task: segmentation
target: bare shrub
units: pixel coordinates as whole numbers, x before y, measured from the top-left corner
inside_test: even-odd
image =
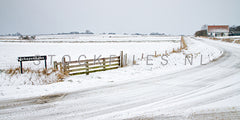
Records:
[[[30,36],[26,35],[26,36],[21,35],[18,39],[23,40],[32,40],[36,39],[36,38],[35,34],[34,36]]]
[[[181,47],[183,47],[180,49],[184,49],[187,50],[187,45],[184,39],[184,37],[181,37],[181,41],[182,45]]]
[[[222,41],[229,42],[233,42],[235,40],[228,38],[224,39],[222,39]]]
[[[240,44],[240,40],[235,40],[235,43]]]
[[[217,38],[212,37],[211,39],[216,40],[222,40]]]
[[[65,76],[64,74],[59,74],[58,72],[57,77],[58,78],[57,82],[62,82],[64,80]]]
[[[4,70],[6,74],[10,74],[12,76],[18,73],[20,73],[20,68],[9,68],[11,69],[3,70],[3,72]]]
[[[177,53],[181,52],[181,49],[177,48],[177,50],[175,50],[174,47],[171,53]],[[185,49],[186,49],[186,48],[185,47]]]

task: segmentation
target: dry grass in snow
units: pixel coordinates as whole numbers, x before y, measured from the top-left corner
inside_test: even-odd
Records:
[[[21,74],[20,68],[10,68],[8,69],[2,70],[2,72],[0,74],[1,81],[0,86],[4,86],[19,85],[42,85],[49,84],[57,82],[62,82],[65,77],[66,76],[62,73],[56,70],[51,68],[49,69],[44,69],[34,70],[30,68],[23,69],[23,74]]]

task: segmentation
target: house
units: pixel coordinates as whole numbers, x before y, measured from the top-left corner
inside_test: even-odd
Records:
[[[229,34],[229,26],[227,25],[208,25],[207,30],[208,36],[211,37],[228,36]]]

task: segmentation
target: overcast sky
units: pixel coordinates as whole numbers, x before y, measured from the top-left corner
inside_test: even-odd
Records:
[[[0,0],[0,34],[14,33],[19,32],[23,34],[36,34],[53,33],[77,31],[81,32],[87,29],[95,33],[109,32],[124,33],[146,33],[157,32],[169,34],[193,34],[195,31],[201,29],[202,24],[217,24],[240,25],[240,13],[239,15],[240,7],[240,0]]]

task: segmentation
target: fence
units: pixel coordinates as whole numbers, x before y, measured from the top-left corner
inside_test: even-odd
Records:
[[[127,56],[127,54],[123,55],[123,51],[122,50],[120,56],[109,57],[105,58],[95,59],[91,59],[76,61],[65,61],[65,57],[62,62],[60,62],[54,61],[54,68],[61,71],[62,72],[67,75],[75,75],[84,74],[88,75],[91,73],[96,72],[109,70],[116,69],[120,67],[123,67],[128,65]],[[159,54],[158,54],[156,50],[153,55],[156,57],[164,55],[168,55],[172,53],[177,53],[182,51],[182,49],[187,49],[187,45],[184,40],[184,38],[182,35],[180,43],[180,48],[174,49],[170,52],[165,51],[165,53]],[[135,65],[136,63],[135,58],[135,54],[133,57],[133,64],[131,65]],[[145,59],[144,58],[144,55],[142,52],[141,60]]]
[[[75,75],[84,74],[89,75],[89,73],[97,72],[102,71],[110,70],[125,66],[123,64],[123,53],[121,50],[121,54],[122,55],[118,56],[103,58],[95,59],[91,59],[72,61],[65,61],[65,59],[64,57],[62,62],[60,62],[54,61],[54,68],[61,71],[62,72],[67,75]]]

